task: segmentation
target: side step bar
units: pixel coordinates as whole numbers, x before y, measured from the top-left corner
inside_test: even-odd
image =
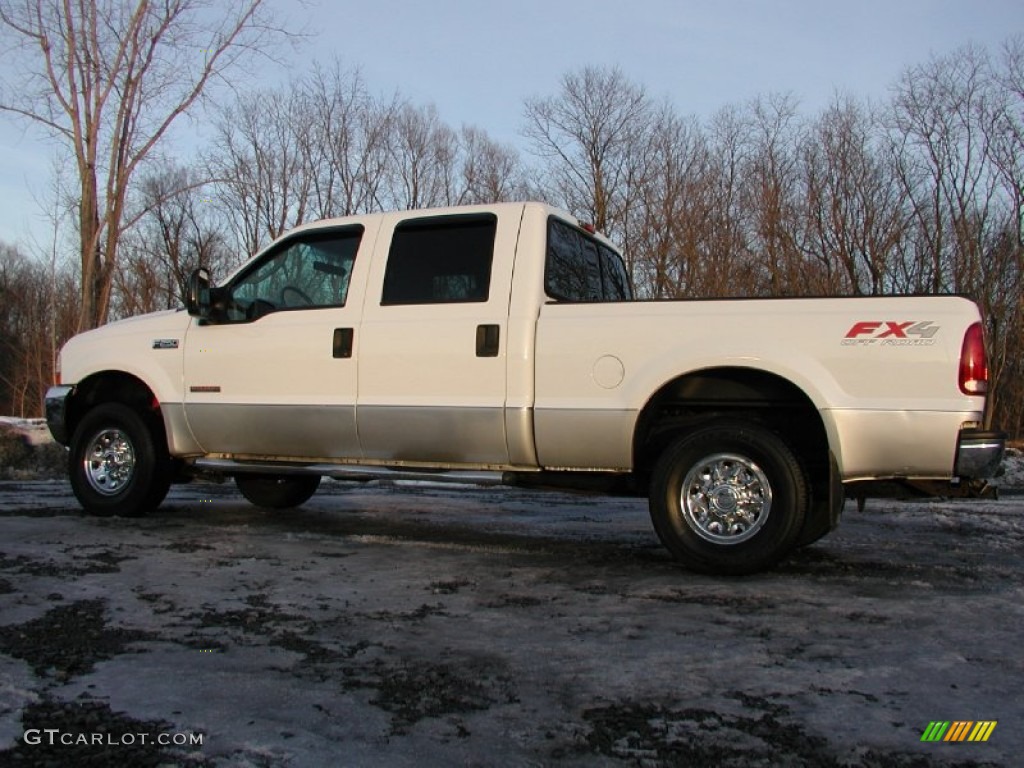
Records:
[[[461,470],[438,468],[368,466],[327,463],[304,464],[268,461],[244,461],[222,458],[199,458],[190,463],[189,468],[196,475],[230,476],[246,473],[277,475],[314,475],[330,477],[335,479],[366,482],[374,480],[427,482],[484,486],[506,486],[533,489],[555,489],[570,493],[599,494],[634,497],[639,494],[629,473],[607,472],[522,470],[514,471],[484,470]]]
[[[503,484],[506,479],[504,474],[498,471],[468,470],[396,469],[384,467],[329,464],[304,464],[265,462],[241,462],[228,459],[202,458],[195,461],[190,465],[200,472],[229,475],[248,473],[284,475],[320,475],[342,480],[366,481],[385,480],[425,481],[444,483],[494,486]]]

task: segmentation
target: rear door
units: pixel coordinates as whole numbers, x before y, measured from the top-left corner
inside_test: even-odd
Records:
[[[395,215],[382,224],[381,241],[372,269],[358,345],[359,355],[357,422],[363,454],[368,458],[397,463],[500,465],[508,464],[504,413],[506,397],[506,343],[510,289],[519,218],[484,211],[423,218]]]

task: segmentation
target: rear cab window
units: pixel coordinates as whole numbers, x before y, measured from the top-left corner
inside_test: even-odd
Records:
[[[617,253],[592,235],[552,216],[548,223],[548,237],[545,266],[545,289],[548,296],[556,301],[571,302],[616,302],[633,300],[633,294],[622,259]]]

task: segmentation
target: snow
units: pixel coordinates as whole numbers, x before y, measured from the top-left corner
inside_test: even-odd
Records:
[[[1002,474],[995,478],[993,484],[1001,488],[1024,490],[1024,451],[1015,447],[1008,447],[1002,465]]]
[[[46,425],[44,419],[28,419],[4,416],[0,416],[0,425],[5,425],[22,434],[26,437],[31,445],[42,445],[52,442],[52,438]]]

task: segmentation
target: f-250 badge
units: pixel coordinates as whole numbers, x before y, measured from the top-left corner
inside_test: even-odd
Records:
[[[936,343],[935,337],[941,328],[930,321],[859,321],[850,328],[841,342],[847,346],[864,346],[868,345],[891,346],[930,346]]]

